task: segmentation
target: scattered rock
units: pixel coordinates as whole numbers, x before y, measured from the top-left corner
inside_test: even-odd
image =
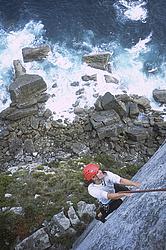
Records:
[[[111,54],[109,53],[101,53],[99,54],[87,55],[83,56],[83,62],[85,62],[89,65],[87,66],[90,66],[97,69],[106,70],[110,57]]]
[[[163,104],[166,104],[166,89],[161,89],[163,90],[158,89],[154,89],[156,90],[153,90],[153,97],[155,101]]]
[[[96,74],[89,76],[90,75],[85,75],[81,77],[83,81],[97,81],[97,74]]]
[[[104,75],[106,83],[113,83],[118,84],[119,83],[118,79],[117,79],[114,77],[110,75]]]
[[[36,48],[31,48],[27,47],[22,49],[22,53],[24,62],[40,61],[41,60],[47,57],[49,52],[50,52],[50,47],[47,45],[43,45],[45,46],[41,46]]]

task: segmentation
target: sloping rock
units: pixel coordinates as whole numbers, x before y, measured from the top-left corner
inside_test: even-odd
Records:
[[[97,222],[86,237],[79,245],[75,243],[72,249],[75,250],[93,250],[91,249],[103,250],[107,249],[112,250],[129,250],[127,249],[133,250],[137,249],[146,250],[148,249],[153,250],[164,250],[165,246],[166,232],[165,228],[166,222],[165,209],[166,205],[165,192],[153,192],[149,193],[143,193],[133,194],[133,196],[126,198],[122,205],[108,217],[108,219],[103,225],[101,222]],[[133,179],[142,182],[141,189],[155,189],[165,188],[166,170],[166,142],[138,172]]]
[[[39,61],[47,57],[49,52],[50,52],[50,47],[47,45],[43,46],[42,46],[35,48],[31,48],[27,47],[22,49],[22,53],[24,62]]]
[[[48,235],[43,228],[41,228],[30,236],[25,239],[19,244],[15,247],[15,250],[44,250],[51,246]]]
[[[110,57],[110,53],[99,53],[101,54],[87,55],[83,56],[83,62],[85,62],[89,65],[87,66],[90,66],[97,69],[105,70],[107,67],[107,65],[109,61]]]
[[[156,102],[162,103],[166,103],[166,89],[161,89],[163,90],[158,89],[154,89],[156,90],[153,90],[153,97]]]
[[[32,115],[37,114],[38,110],[37,106],[33,106],[31,107],[22,109],[18,109],[10,107],[4,110],[0,113],[0,118],[5,119],[3,120],[7,120],[16,121],[22,118],[27,117]]]
[[[17,78],[15,80],[9,87],[9,90],[12,102],[14,105],[14,103],[19,104],[23,106],[28,106],[33,105],[39,101],[40,101],[41,95],[43,92],[47,90],[47,86],[45,82],[41,76],[37,75],[23,74],[25,75],[21,75]]]

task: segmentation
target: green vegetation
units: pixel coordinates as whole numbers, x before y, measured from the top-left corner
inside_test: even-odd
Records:
[[[6,210],[0,213],[0,249],[7,250],[14,242],[17,236],[23,239],[40,226],[44,220],[50,220],[54,214],[59,213],[63,207],[65,214],[67,211],[69,206],[67,201],[71,201],[76,209],[76,204],[81,200],[85,201],[88,203],[95,203],[95,199],[89,196],[82,177],[82,169],[85,164],[92,162],[100,164],[102,169],[109,170],[122,176],[130,179],[138,170],[138,166],[118,167],[117,163],[112,160],[111,157],[105,154],[101,154],[101,155],[82,157],[78,159],[72,159],[67,161],[55,162],[48,164],[50,171],[44,172],[44,166],[40,165],[30,172],[28,170],[20,169],[11,176],[11,174],[0,174],[0,206],[1,210],[6,207]],[[17,215],[10,211],[9,211],[11,207],[23,207],[23,214]],[[13,195],[10,197],[5,197],[6,192]],[[82,225],[80,225],[79,232],[81,233],[83,229]],[[86,218],[85,224],[89,222],[89,218]],[[71,239],[71,235],[69,235],[69,240]],[[64,242],[67,242],[66,238]]]

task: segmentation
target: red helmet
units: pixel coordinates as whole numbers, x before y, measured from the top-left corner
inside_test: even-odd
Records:
[[[83,170],[84,179],[88,181],[92,180],[93,177],[97,174],[99,170],[99,166],[96,164],[89,164],[85,165],[85,166]]]

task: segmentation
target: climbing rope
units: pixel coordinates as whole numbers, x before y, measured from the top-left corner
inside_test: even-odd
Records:
[[[157,192],[166,191],[166,188],[163,188],[159,189],[149,189],[141,190],[137,190],[123,191],[117,193],[139,193],[152,192]]]

